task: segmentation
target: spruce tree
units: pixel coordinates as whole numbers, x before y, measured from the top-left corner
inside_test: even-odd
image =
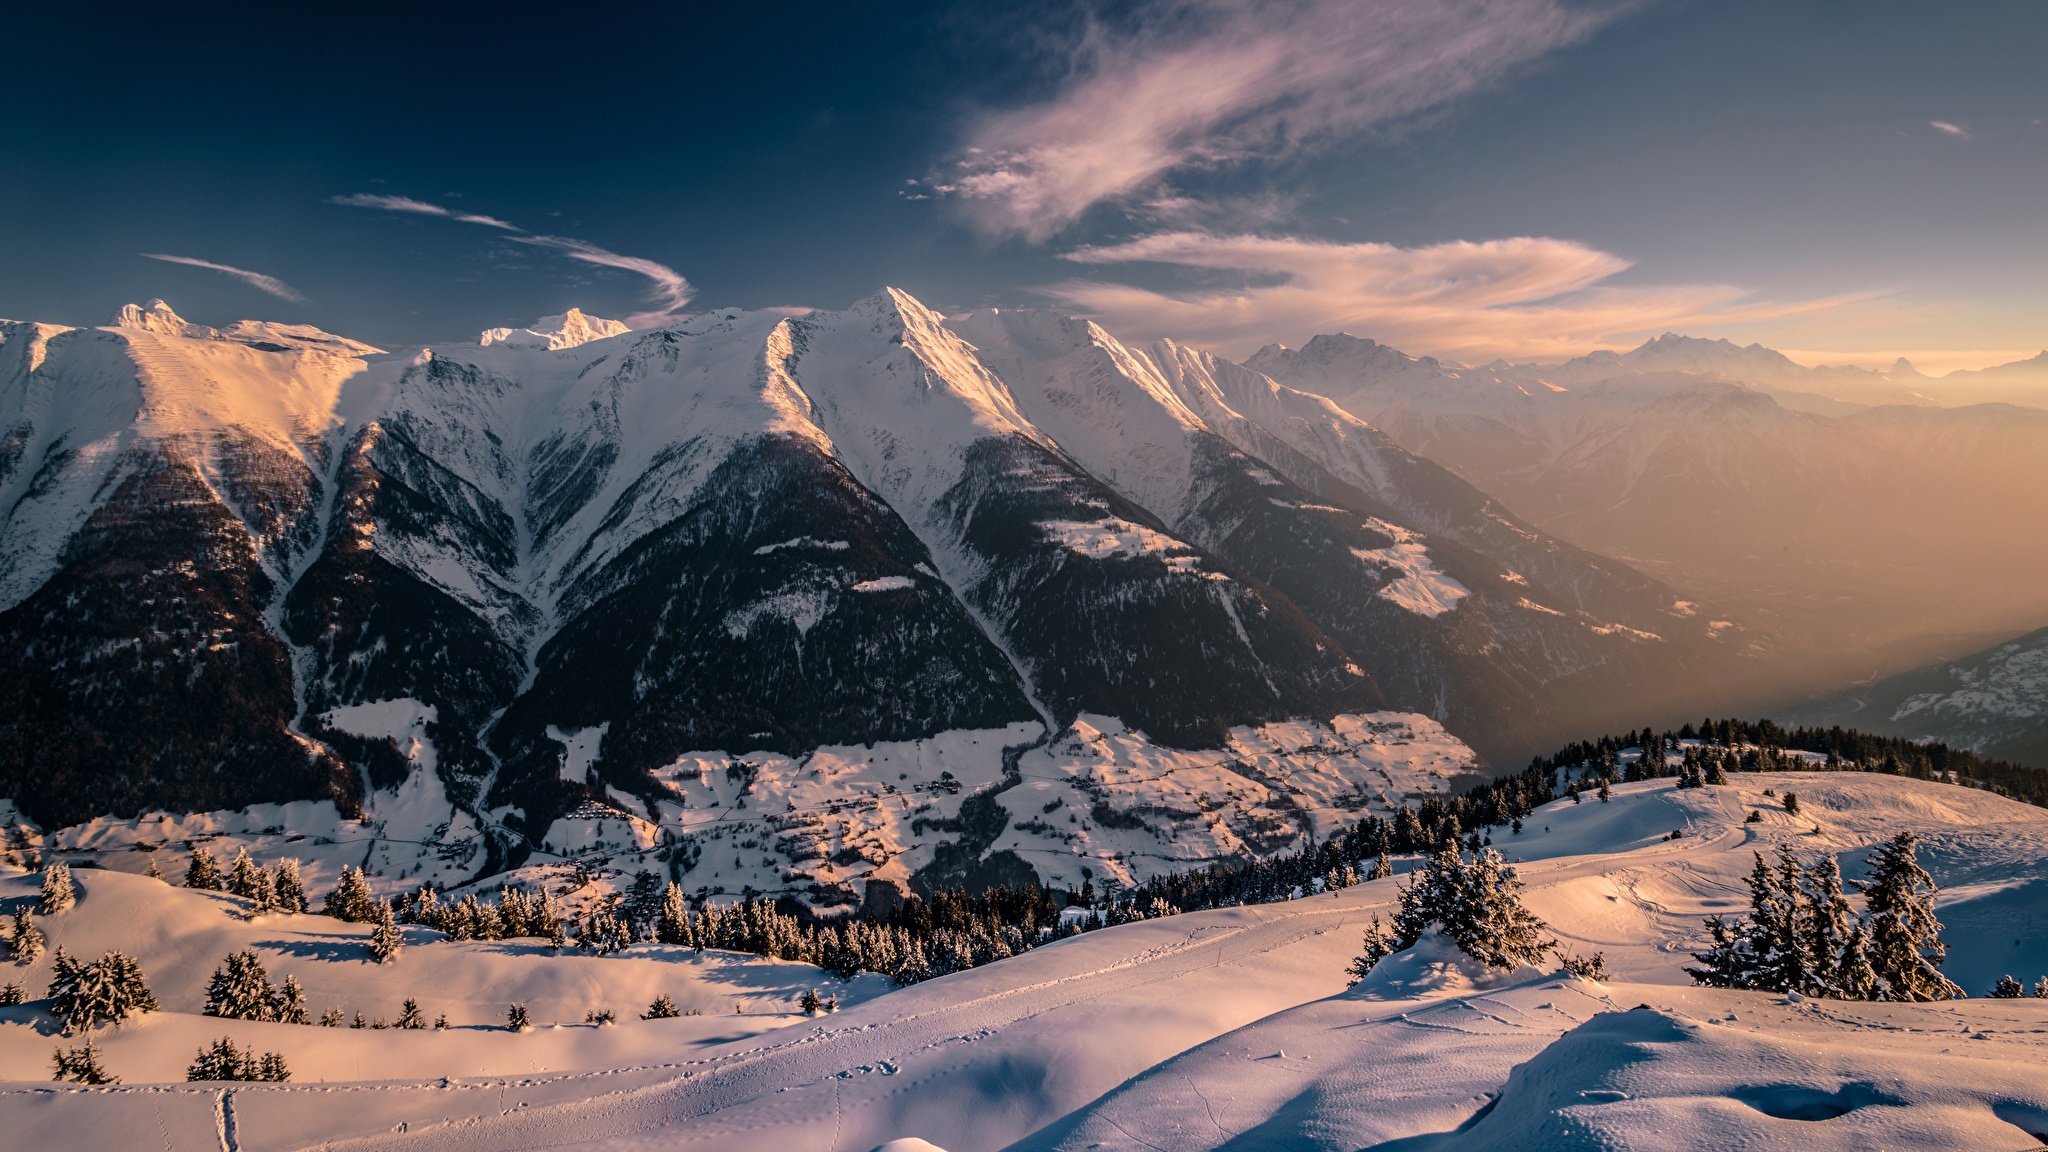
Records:
[[[273,1000],[272,1019],[282,1023],[302,1025],[309,1023],[304,990],[294,976],[287,975],[277,989]]]
[[[689,941],[689,927],[690,919],[686,900],[680,886],[671,881],[663,892],[659,908],[654,920],[654,938],[661,943],[675,945],[687,945]]]
[[[676,1006],[672,999],[666,994],[660,994],[651,1003],[648,1009],[642,1016],[642,1020],[665,1019],[676,1018],[679,1014]]]
[[[1947,952],[1935,910],[1936,887],[1930,875],[1916,862],[1917,835],[1904,831],[1878,848],[1872,859],[1870,879],[1857,885],[1866,895],[1866,926],[1870,939],[1869,949],[1881,999],[1918,1002],[1962,998],[1962,990],[1939,971]]]
[[[228,1019],[267,1021],[275,1018],[277,995],[257,954],[252,950],[241,950],[226,956],[209,981],[203,1014]]]
[[[408,998],[402,1003],[402,1009],[395,1026],[400,1029],[417,1030],[426,1028],[424,1016],[416,999]]]
[[[194,845],[184,880],[184,887],[197,890],[218,890],[221,886],[218,864],[210,851],[203,847]]]
[[[404,945],[403,935],[389,906],[380,904],[377,911],[376,925],[367,942],[369,958],[379,964],[390,963],[397,958]]]
[[[18,964],[25,966],[32,965],[41,957],[46,945],[46,937],[34,921],[28,905],[22,904],[15,909],[10,940],[11,958]]]
[[[621,951],[631,945],[631,934],[619,917],[608,909],[600,909],[585,918],[578,935],[578,942],[581,947],[599,955],[603,955]]]
[[[18,1006],[26,1002],[26,993],[23,985],[18,982],[8,982],[0,985],[0,1007],[9,1007]]]
[[[252,900],[258,896],[259,877],[262,872],[250,856],[246,846],[238,846],[230,866],[225,888],[230,894]]]
[[[75,1049],[56,1049],[53,1058],[55,1073],[52,1080],[96,1086],[118,1084],[121,1080],[109,1073],[101,1062],[100,1054],[89,1035],[84,1045]]]
[[[808,989],[800,999],[799,1008],[806,1016],[816,1016],[822,1008],[822,1002],[815,989]]]
[[[527,1006],[522,1003],[514,1003],[508,1006],[506,1029],[510,1031],[517,1032],[526,1032],[531,1030],[531,1024]]]
[[[1832,855],[1824,855],[1806,869],[1803,879],[1808,911],[1807,926],[1809,954],[1812,970],[1809,992],[1817,996],[1857,999],[1842,987],[1845,956],[1857,918],[1844,893],[1838,863]]]
[[[307,899],[301,874],[299,861],[295,859],[284,859],[276,865],[272,875],[271,883],[275,908],[280,911],[295,914],[306,912]]]
[[[159,1006],[133,959],[112,950],[90,964],[80,964],[59,947],[53,961],[52,981],[48,991],[52,1015],[62,1022],[67,1033],[88,1030],[104,1023],[119,1023],[135,1015],[155,1011]]]
[[[1369,975],[1379,962],[1396,950],[1393,938],[1376,912],[1364,932],[1361,951],[1348,968],[1349,983],[1355,985]]]
[[[334,889],[326,896],[323,908],[324,914],[346,922],[367,923],[378,920],[377,907],[379,902],[374,898],[365,875],[360,868],[344,865]]]
[[[159,865],[156,855],[153,851],[149,857],[144,874],[147,878],[163,881],[165,877]]]
[[[290,1074],[282,1055],[276,1052],[259,1054],[252,1049],[246,1051],[238,1047],[231,1037],[224,1037],[199,1050],[187,1073],[187,1082],[287,1082]]]
[[[2024,997],[2024,989],[2020,981],[2014,976],[2006,973],[1996,984],[1989,994],[1993,998],[2016,999]]]
[[[1726,917],[1715,913],[1707,917],[1705,923],[1709,936],[1709,947],[1704,951],[1694,955],[1701,965],[1684,969],[1696,982],[1705,986],[1729,988],[1747,988],[1755,967],[1748,950],[1748,937],[1738,929],[1731,929]]]
[[[43,869],[37,912],[45,916],[57,915],[69,910],[75,903],[75,892],[70,867],[60,862],[49,862]]]
[[[338,1007],[332,1007],[321,1014],[317,1026],[328,1028],[341,1028],[345,1018],[342,1009]]]

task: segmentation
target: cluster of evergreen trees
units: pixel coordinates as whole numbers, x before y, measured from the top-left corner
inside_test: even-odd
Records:
[[[1687,972],[1702,985],[1795,993],[1824,998],[1919,1002],[1959,998],[1965,993],[1939,970],[1948,952],[1935,911],[1936,885],[1916,860],[1916,837],[1908,831],[1881,845],[1873,856],[1869,879],[1855,885],[1865,896],[1866,908],[1859,916],[1848,901],[1835,858],[1828,854],[1803,865],[1791,851],[1780,846],[1774,866],[1758,854],[1749,881],[1752,912],[1736,922],[1717,914],[1706,921],[1711,943]]]
[[[213,854],[203,846],[193,846],[183,885],[192,889],[225,892],[251,901],[253,913],[276,911],[295,914],[306,911],[308,903],[297,859],[283,859],[270,871],[255,864],[245,847],[239,847],[225,874]]]
[[[259,1054],[252,1048],[247,1050],[239,1048],[230,1037],[223,1037],[199,1051],[195,1060],[187,1071],[186,1080],[193,1082],[209,1081],[288,1082],[291,1074],[282,1055],[275,1052]]]
[[[1441,846],[1399,891],[1397,911],[1390,931],[1376,914],[1366,932],[1363,951],[1348,970],[1354,984],[1365,977],[1384,957],[1414,946],[1426,932],[1434,929],[1466,954],[1492,969],[1506,971],[1537,962],[1557,947],[1541,920],[1521,905],[1521,881],[1499,852],[1486,848],[1467,859],[1454,843]]]

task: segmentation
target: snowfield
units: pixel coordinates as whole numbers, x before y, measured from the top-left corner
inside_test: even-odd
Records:
[[[1786,844],[1805,856],[1833,852],[1859,878],[1871,846],[1905,829],[1924,836],[1920,858],[1942,885],[1951,975],[1976,998],[2008,970],[2029,983],[2048,972],[2048,935],[2039,930],[2048,884],[2048,813],[1979,791],[1900,778],[1841,773],[1738,774],[1731,785],[1678,791],[1668,779],[1618,785],[1611,803],[1555,801],[1494,842],[1523,864],[1527,903],[1571,950],[1606,954],[1605,983],[1534,969],[1488,975],[1426,941],[1347,990],[1344,971],[1370,915],[1390,912],[1398,878],[1283,903],[1166,917],[1086,934],[988,966],[884,994],[873,976],[843,986],[800,966],[642,944],[616,957],[561,956],[524,944],[447,944],[416,928],[395,965],[365,963],[361,928],[311,916],[242,920],[233,900],[97,870],[79,870],[77,907],[43,921],[53,943],[87,956],[117,945],[137,956],[166,1010],[101,1035],[118,1088],[49,1085],[50,1023],[29,1007],[0,1009],[1,1114],[13,1147],[99,1149],[144,1139],[169,1149],[843,1149],[1035,1149],[2022,1148],[2048,1133],[2048,1001],[1974,999],[1923,1005],[1847,1003],[1693,987],[1682,971],[1706,913],[1740,909],[1752,852]],[[217,1021],[194,1016],[207,973],[225,951],[247,945],[305,983],[316,1011],[335,1001],[387,1016],[407,994],[459,1026],[447,1032],[355,1031]],[[220,1086],[175,1083],[200,1041],[226,1033],[287,1056],[293,1084]],[[836,988],[847,1008],[816,1019],[758,1015],[810,986]],[[660,989],[707,1007],[707,1017],[645,1023],[632,1017]],[[531,1002],[536,1032],[482,1030],[516,996]],[[31,895],[34,876],[12,872],[0,882],[8,906]],[[601,1001],[621,1013],[611,1028],[572,1023]],[[6,973],[39,995],[49,961]],[[1799,793],[1797,818],[1763,790]]]

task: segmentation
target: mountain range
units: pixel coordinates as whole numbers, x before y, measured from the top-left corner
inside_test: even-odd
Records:
[[[1628,563],[1728,610],[1814,663],[1806,682],[1820,684],[1926,661],[1960,636],[1999,638],[2040,626],[2048,609],[2048,409],[2001,402],[1940,406],[1927,401],[1967,373],[1912,383],[1911,403],[1856,404],[1878,392],[1899,400],[1909,389],[1884,374],[1845,368],[1805,368],[1766,348],[1664,335],[1624,354],[1600,353],[1556,365],[1455,365],[1409,356],[1371,341],[1342,334],[1259,350],[1246,365],[1286,385],[1326,396],[1408,448],[1459,473],[1547,532]],[[2027,379],[2028,362],[1990,373]]]
[[[1130,347],[1091,322],[1049,312],[992,310],[949,318],[889,289],[836,313],[714,312],[641,333],[577,313],[395,355],[302,325],[188,323],[158,300],[92,330],[8,321],[0,334],[0,791],[42,824],[325,798],[372,814],[422,804],[421,839],[475,834],[483,871],[566,846],[562,819],[588,807],[650,816],[641,839],[660,838],[661,807],[763,804],[762,764],[816,774],[824,749],[867,748],[864,771],[920,748],[904,788],[962,791],[940,750],[966,732],[987,737],[970,794],[930,813],[973,858],[1023,817],[966,802],[1019,788],[1025,752],[1085,758],[1119,740],[1157,750],[1221,750],[1202,762],[1235,777],[1179,809],[1092,776],[1088,828],[1156,816],[1161,840],[1216,823],[1226,791],[1271,793],[1230,845],[1301,817],[1315,757],[1273,751],[1278,725],[1308,721],[1351,754],[1447,728],[1487,760],[1504,763],[1588,727],[1696,708],[1758,658],[1741,625],[1629,568],[1553,538],[1332,400],[1175,342]],[[842,867],[866,850],[852,843],[790,845],[768,860]]]

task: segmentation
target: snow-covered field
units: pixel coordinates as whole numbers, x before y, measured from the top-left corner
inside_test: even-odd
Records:
[[[1397,879],[1289,902],[1155,919],[1084,935],[995,964],[881,995],[874,977],[838,989],[847,1008],[816,1020],[758,1014],[829,978],[797,966],[640,946],[618,957],[550,957],[525,945],[415,943],[387,968],[363,962],[360,929],[313,917],[242,921],[226,899],[83,869],[77,908],[46,920],[52,940],[85,955],[116,944],[137,954],[166,1010],[105,1035],[106,1061],[127,1083],[105,1090],[42,1083],[54,1039],[29,1009],[0,1009],[0,1109],[10,1147],[100,1149],[144,1140],[171,1149],[373,1148],[864,1149],[911,1137],[954,1151],[1011,1148],[2026,1148],[2048,1128],[2048,1000],[1972,1000],[1923,1005],[1845,1003],[1693,988],[1682,971],[1706,913],[1740,909],[1752,851],[1786,843],[1802,854],[1839,853],[1847,876],[1860,877],[1870,846],[1904,829],[1923,834],[1921,858],[1942,885],[1951,975],[1977,998],[2008,970],[2028,982],[2048,972],[2048,814],[1980,791],[1893,777],[1798,773],[1737,776],[1730,786],[1677,791],[1669,779],[1618,785],[1612,801],[1554,802],[1495,843],[1523,861],[1528,903],[1574,951],[1604,951],[1611,980],[1596,982],[1533,969],[1491,977],[1423,948],[1388,960],[1362,985],[1346,989],[1344,971],[1367,918],[1390,907]],[[240,945],[304,981],[316,1010],[335,1000],[387,1015],[406,994],[461,1026],[493,1019],[516,996],[533,1005],[535,1033],[351,1031],[221,1022],[192,1015],[211,964]],[[226,1032],[286,1054],[294,1083],[230,1088],[172,1083],[200,1041]],[[632,1015],[660,990],[710,1007],[747,999],[748,1013],[643,1023]],[[602,1002],[623,1018],[608,1029],[567,1022]],[[30,892],[29,877],[0,880],[9,903]],[[1797,818],[1762,791],[1799,793]],[[47,962],[6,979],[47,980]]]

